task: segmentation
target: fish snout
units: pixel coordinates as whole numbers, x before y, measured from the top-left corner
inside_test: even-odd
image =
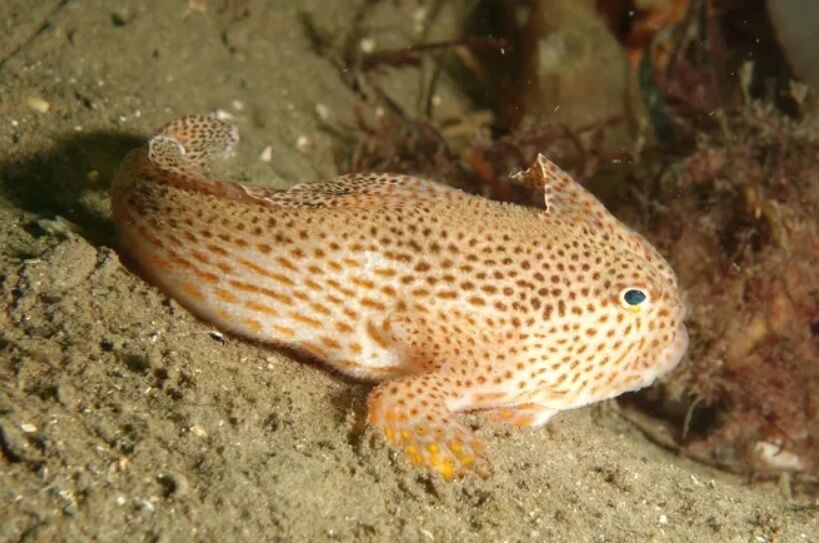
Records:
[[[681,318],[671,341],[662,352],[660,356],[660,362],[662,369],[662,373],[666,373],[672,370],[682,359],[687,349],[689,342],[689,336],[687,328]]]

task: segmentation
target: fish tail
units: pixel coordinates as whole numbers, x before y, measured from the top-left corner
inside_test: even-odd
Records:
[[[188,115],[173,121],[160,128],[148,143],[148,156],[152,163],[164,170],[174,171],[196,169],[202,169],[213,160],[226,158],[232,155],[239,140],[238,130],[235,126],[211,116],[203,115]]]

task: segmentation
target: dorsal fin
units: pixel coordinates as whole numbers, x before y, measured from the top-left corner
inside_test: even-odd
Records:
[[[537,189],[543,192],[546,213],[559,217],[586,222],[588,224],[599,227],[618,225],[617,221],[596,197],[542,154],[538,154],[536,161],[529,169],[514,174],[510,177],[522,185]]]
[[[512,176],[516,181],[524,185],[542,190],[544,194],[546,213],[567,221],[582,222],[597,229],[601,229],[620,240],[632,251],[652,259],[662,258],[654,247],[641,236],[634,232],[612,215],[596,197],[540,153],[533,167]]]
[[[343,208],[367,207],[371,205],[380,205],[391,202],[402,203],[425,201],[444,198],[456,194],[463,194],[459,190],[442,184],[411,176],[391,174],[352,174],[328,180],[298,184],[287,190],[279,191],[255,187],[242,186],[246,193],[255,198],[281,207]]]

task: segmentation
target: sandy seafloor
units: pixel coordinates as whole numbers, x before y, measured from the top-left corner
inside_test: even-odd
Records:
[[[334,174],[333,141],[323,128],[316,109],[347,119],[357,100],[328,61],[314,54],[299,17],[308,12],[327,28],[343,29],[352,16],[351,2],[231,0],[203,1],[206,11],[186,12],[186,0],[5,0],[0,3],[0,225],[0,541],[661,541],[790,542],[819,541],[817,510],[788,499],[776,484],[753,483],[678,457],[653,445],[619,416],[613,403],[558,415],[545,429],[513,431],[471,416],[497,473],[487,481],[472,477],[449,484],[413,468],[362,424],[367,385],[354,383],[266,347],[212,334],[212,330],[125,267],[116,251],[106,192],[118,159],[152,129],[181,114],[221,109],[234,114],[244,140],[230,172],[244,182],[281,186]],[[372,36],[380,46],[397,29],[408,28],[415,2],[385,3]],[[446,36],[453,23],[445,9],[430,36]],[[459,108],[458,94],[442,92],[442,107]],[[418,86],[398,79],[391,86],[411,93]],[[273,149],[269,163],[258,158],[267,145]]]

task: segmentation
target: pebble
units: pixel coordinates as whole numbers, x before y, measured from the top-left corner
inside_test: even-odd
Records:
[[[31,96],[26,101],[26,105],[32,110],[41,114],[45,114],[49,112],[51,107],[49,102],[38,96]]]
[[[361,51],[367,54],[372,53],[375,49],[375,41],[371,38],[363,38],[360,42]]]
[[[300,135],[297,139],[296,143],[296,147],[300,152],[304,153],[310,150],[312,145],[310,139],[304,135]]]
[[[324,121],[328,120],[331,114],[330,109],[325,105],[318,102],[315,106],[315,111],[320,120]]]
[[[193,425],[190,429],[191,433],[196,436],[202,438],[204,438],[208,436],[207,432],[202,426],[198,425]]]

